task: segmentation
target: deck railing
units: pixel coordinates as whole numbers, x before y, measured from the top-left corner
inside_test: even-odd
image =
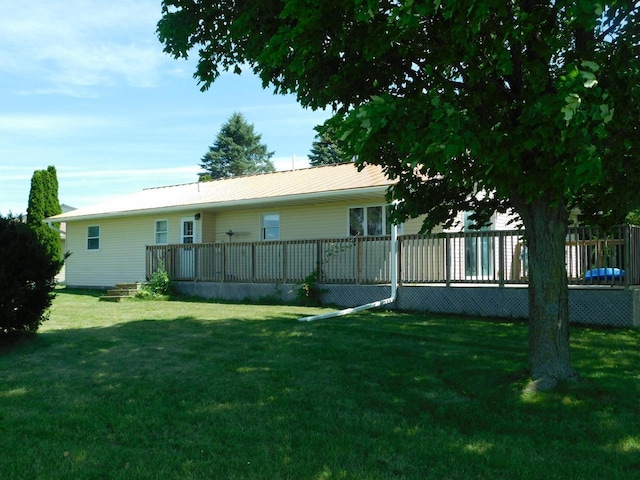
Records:
[[[299,283],[315,270],[319,283],[379,284],[390,283],[391,261],[390,236],[312,240],[159,245],[147,247],[146,269],[148,278],[162,265],[173,281]],[[400,283],[413,284],[526,284],[528,280],[528,258],[526,241],[521,231],[478,231],[459,233],[445,233],[429,235],[401,235],[398,239],[398,266]],[[605,233],[597,228],[579,227],[569,229],[565,246],[567,271],[570,284],[640,285],[640,227],[624,225]]]

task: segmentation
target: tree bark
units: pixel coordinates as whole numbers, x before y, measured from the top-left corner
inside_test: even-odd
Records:
[[[568,228],[568,218],[564,203],[557,204],[544,197],[526,205],[521,214],[525,227],[526,242],[528,249],[529,283],[528,293],[529,303],[529,364],[532,383],[529,388],[536,390],[545,390],[552,389],[561,381],[573,381],[577,379],[577,375],[570,363],[568,285],[565,258],[565,241]]]

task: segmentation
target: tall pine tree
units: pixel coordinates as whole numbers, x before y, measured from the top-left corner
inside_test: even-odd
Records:
[[[199,174],[200,180],[226,178],[261,173],[274,172],[275,168],[270,159],[275,152],[269,152],[266,145],[261,143],[261,135],[254,132],[254,125],[248,123],[241,113],[234,112],[228,121],[222,127],[209,151],[202,157],[200,166],[206,172]]]
[[[61,262],[62,258],[62,253],[59,230],[59,224],[53,224],[54,229],[44,222],[45,218],[62,213],[58,198],[58,187],[57,172],[54,166],[50,166],[45,170],[37,170],[33,173],[27,211],[27,224],[35,234],[39,242],[45,249],[47,253],[54,262]]]
[[[312,166],[318,166],[323,165],[343,163],[351,161],[332,138],[329,134],[324,133],[317,136],[313,143],[309,156],[310,164]]]

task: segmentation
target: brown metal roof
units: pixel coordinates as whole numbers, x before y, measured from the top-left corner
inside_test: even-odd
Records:
[[[293,201],[305,198],[320,198],[341,193],[351,194],[369,190],[383,190],[394,182],[389,180],[379,166],[367,165],[360,172],[353,163],[347,163],[240,177],[145,189],[135,193],[119,197],[91,206],[74,210],[50,218],[55,221],[65,220],[70,221],[87,217],[96,218],[100,217],[144,213],[150,210],[185,210],[191,208],[224,206],[292,200]]]

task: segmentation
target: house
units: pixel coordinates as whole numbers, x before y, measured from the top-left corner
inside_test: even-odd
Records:
[[[369,165],[359,171],[353,163],[341,164],[147,189],[91,206],[63,213],[46,221],[66,223],[66,249],[72,253],[66,263],[66,284],[72,287],[108,287],[116,284],[146,281],[147,276],[146,246],[263,242],[380,236],[390,232],[385,195],[387,189],[392,183],[378,166]],[[404,233],[418,233],[421,223],[416,220],[403,225]]]
[[[490,230],[471,231],[466,213],[460,213],[457,229],[420,236],[421,218],[410,220],[401,226],[396,258],[391,255],[389,211],[385,195],[392,183],[379,166],[367,165],[361,170],[349,163],[147,189],[98,204],[47,218],[48,222],[66,222],[66,248],[71,254],[66,263],[66,283],[68,287],[108,288],[120,283],[145,282],[158,267],[165,267],[177,288],[184,293],[206,297],[240,300],[275,295],[291,300],[291,287],[313,273],[327,289],[323,301],[350,307],[388,297],[392,266],[399,266],[397,308],[506,317],[525,317],[528,311],[527,288],[528,275],[526,248],[521,231],[507,229],[510,216],[495,216]],[[613,234],[582,227],[570,228],[566,243],[572,321],[605,325],[640,326],[640,254],[640,227],[623,226]],[[601,271],[624,271],[626,276],[586,276]]]

